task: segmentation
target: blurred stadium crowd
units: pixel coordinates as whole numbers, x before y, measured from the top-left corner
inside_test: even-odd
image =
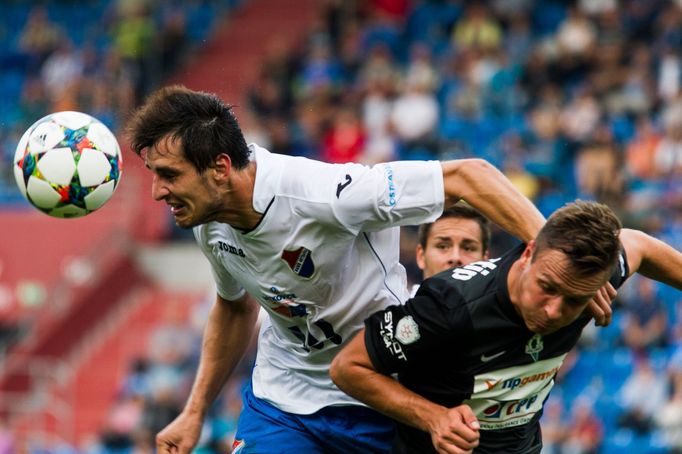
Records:
[[[482,157],[497,165],[546,215],[576,197],[604,201],[617,211],[626,226],[643,229],[682,250],[682,0],[353,0],[320,0],[318,18],[302,43],[279,41],[269,47],[247,97],[248,105],[236,111],[248,139],[279,153],[302,155],[334,162],[377,162],[392,159],[443,159]],[[0,32],[5,45],[0,51],[0,202],[9,207],[19,201],[10,167],[15,145],[24,129],[43,114],[59,110],[81,110],[92,114],[116,130],[124,123],[126,113],[152,88],[161,84],[184,62],[186,51],[202,44],[219,16],[240,2],[200,0],[177,2],[144,2],[120,0],[52,1],[35,5],[17,0],[0,4]],[[682,452],[682,300],[681,293],[635,278],[619,294],[611,327],[590,329],[562,369],[542,420],[546,453]],[[133,361],[99,436],[86,446],[65,447],[59,452],[153,453],[153,434],[174,418],[184,402],[197,364],[202,321],[212,296],[187,309],[171,308],[152,335],[147,355]],[[231,380],[208,421],[198,453],[228,452],[240,406],[240,388],[253,358],[253,351],[235,378]],[[414,230],[405,229],[402,256],[412,282],[420,279],[414,260]],[[0,454],[16,452],[11,433],[0,426]],[[502,253],[512,240],[496,231],[492,255]],[[168,241],[188,240],[187,232],[173,231]],[[49,452],[33,445],[28,452]],[[75,21],[84,27],[67,27]]]

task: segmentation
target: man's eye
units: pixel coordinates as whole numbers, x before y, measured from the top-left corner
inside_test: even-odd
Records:
[[[541,283],[540,286],[540,287],[545,293],[552,294],[556,293],[556,289],[550,285],[548,284]]]
[[[571,306],[581,306],[587,303],[592,298],[586,297],[570,297],[565,299],[566,304],[570,305]]]

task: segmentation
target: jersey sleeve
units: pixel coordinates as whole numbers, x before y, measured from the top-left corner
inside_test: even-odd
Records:
[[[341,166],[338,170],[329,195],[334,216],[338,221],[354,232],[380,230],[390,226],[403,225],[413,225],[432,221],[438,218],[443,211],[444,195],[442,168],[438,161],[414,161],[404,162],[400,161],[380,164],[371,167],[356,165]]]
[[[233,301],[242,297],[246,292],[244,288],[228,273],[224,266],[218,262],[211,250],[205,237],[204,226],[199,226],[192,229],[196,240],[202,252],[209,262],[213,278],[216,284],[216,290],[218,295],[222,298],[228,301]]]
[[[465,337],[470,330],[471,324],[462,296],[453,288],[447,288],[444,281],[429,279],[422,284],[416,296],[403,305],[391,306],[370,316],[365,322],[365,344],[370,358],[377,371],[386,374],[398,373],[423,361],[438,357],[438,351],[445,345],[452,345],[460,337]]]
[[[621,246],[621,251],[620,251],[617,264],[609,280],[609,281],[614,288],[618,289],[626,281],[630,274],[629,266],[625,249]]]

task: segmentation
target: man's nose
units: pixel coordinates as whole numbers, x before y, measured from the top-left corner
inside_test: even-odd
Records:
[[[453,247],[448,258],[448,262],[451,267],[457,267],[465,265],[465,264],[462,259],[462,256],[460,252],[460,248],[456,247]]]
[[[557,320],[561,318],[563,311],[563,296],[557,295],[550,298],[547,302],[545,306],[545,310],[548,320]]]
[[[163,200],[170,193],[163,183],[159,180],[158,176],[154,175],[152,182],[152,196],[156,201]]]

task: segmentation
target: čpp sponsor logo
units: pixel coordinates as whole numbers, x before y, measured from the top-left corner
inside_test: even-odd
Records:
[[[500,418],[507,418],[512,416],[529,412],[534,410],[533,405],[538,400],[538,395],[536,394],[529,397],[511,401],[496,403],[488,407],[483,410],[483,415],[485,419]]]

